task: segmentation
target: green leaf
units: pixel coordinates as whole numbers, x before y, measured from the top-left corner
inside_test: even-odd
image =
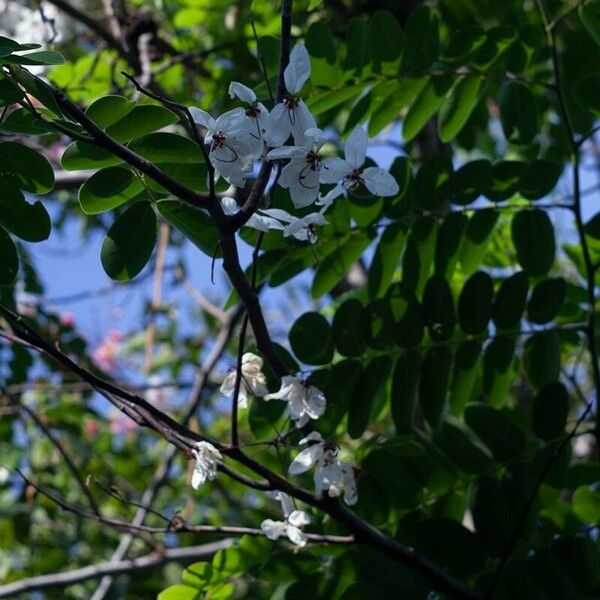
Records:
[[[418,297],[420,296],[432,269],[432,265],[434,257],[438,226],[437,220],[433,217],[425,217],[416,221],[411,229],[404,253],[402,264],[403,283],[408,287],[414,290]]]
[[[526,448],[526,438],[521,428],[508,416],[504,412],[482,404],[470,404],[465,411],[465,423],[478,435],[481,440],[491,451],[495,459],[501,462],[507,462],[518,459]]]
[[[499,94],[499,103],[501,123],[506,139],[517,144],[527,144],[531,142],[538,131],[536,101],[528,86],[521,82],[515,81],[507,81],[501,88]]]
[[[306,48],[311,57],[325,59],[328,63],[333,64],[336,62],[336,44],[330,29],[326,23],[322,21],[315,21],[310,26],[306,34],[305,41]]]
[[[410,106],[403,122],[403,136],[405,141],[408,142],[415,138],[431,118],[440,108],[448,91],[452,85],[453,79],[449,76],[443,75],[441,76],[432,76],[428,79],[427,83],[417,96]]]
[[[412,432],[414,411],[417,400],[417,394],[421,362],[421,354],[417,351],[410,351],[401,355],[397,360],[393,371],[391,405],[392,418],[396,429],[397,434]]]
[[[543,198],[552,192],[556,186],[563,170],[563,164],[554,161],[544,160],[536,160],[527,165],[521,176],[519,186],[519,191],[524,198],[531,200],[535,200]]]
[[[333,320],[332,327],[333,336],[337,351],[344,356],[352,357],[361,356],[366,348],[366,343],[364,339],[361,324],[363,311],[363,307],[360,301],[356,299],[349,299],[342,303],[340,307],[336,310]]]
[[[2,256],[2,260],[0,260],[0,285],[9,285],[13,283],[17,276],[19,265],[19,260],[16,246],[10,237],[2,227],[0,227],[0,256]]]
[[[65,59],[60,53],[53,51],[38,51],[16,56],[15,54],[3,58],[2,62],[6,64],[13,64],[29,66],[42,65],[59,65],[65,63]]]
[[[386,385],[387,379],[393,363],[389,357],[377,357],[368,362],[353,394],[348,407],[348,433],[352,439],[356,439],[360,438],[368,426],[376,397],[382,392],[382,388]]]
[[[46,158],[37,151],[18,143],[12,142],[2,142],[0,146],[0,176],[4,180],[8,174],[11,181],[21,189],[25,191],[37,194],[43,194],[49,192],[54,184],[54,173],[52,167]]]
[[[584,76],[577,80],[572,87],[572,93],[577,103],[583,110],[587,111],[596,117],[600,116],[600,98],[597,93],[598,88],[600,84],[600,75],[593,73]]]
[[[76,170],[93,169],[112,166],[124,162],[120,158],[114,155],[109,151],[94,144],[89,144],[85,142],[72,142],[66,149],[61,158],[61,164],[65,170]]]
[[[344,70],[351,71],[356,75],[361,75],[366,66],[370,63],[371,59],[372,47],[370,41],[368,17],[362,15],[353,17],[348,21],[345,27],[345,33],[348,49],[343,66]]]
[[[165,589],[158,595],[157,600],[201,600],[205,593],[197,588],[181,584],[176,584]]]
[[[584,522],[589,523],[596,524],[600,522],[600,491],[591,489],[590,487],[584,486],[580,486],[575,491],[573,495],[572,502],[573,509],[576,515]]]
[[[393,80],[388,80],[377,83],[372,90],[372,103],[370,107],[370,115],[368,129],[369,136],[374,137],[392,122],[400,118],[400,112],[416,97],[426,84],[426,80],[422,78],[399,77]]]
[[[369,269],[368,280],[368,289],[370,298],[380,297],[385,292],[395,273],[406,241],[406,229],[397,223],[392,223],[387,226],[382,235],[376,249]]]
[[[371,233],[365,232],[358,235],[350,235],[347,240],[337,249],[320,262],[316,270],[311,289],[311,294],[314,299],[320,298],[323,295],[331,290],[348,272],[353,263],[357,261],[371,242],[374,236]]]
[[[455,310],[453,297],[448,282],[443,276],[437,275],[433,275],[426,284],[423,296],[422,311],[423,317],[429,331],[430,338],[435,342],[448,340],[453,334],[456,322]]]
[[[484,194],[491,200],[497,202],[507,200],[517,192],[521,183],[522,178],[527,168],[525,164],[521,162],[508,160],[502,160],[495,163],[492,167],[492,182]]]
[[[386,294],[384,305],[390,316],[390,322],[385,321],[381,324],[385,329],[383,333],[386,339],[389,335],[398,346],[405,348],[410,348],[419,344],[424,334],[424,326],[421,308],[413,291],[404,284],[392,284]]]
[[[178,122],[179,118],[176,114],[164,107],[153,105],[137,105],[120,119],[109,126],[106,131],[111,137],[120,142],[125,142],[156,131],[164,127]]]
[[[202,164],[204,160],[199,146],[191,140],[187,138],[177,134],[165,132],[158,132],[149,134],[141,138],[134,140],[130,145],[130,149],[152,162],[159,163],[169,163]]]
[[[152,205],[146,202],[140,202],[132,206],[119,216],[110,228],[104,240],[101,251],[101,262],[106,273],[113,279],[121,281],[132,279],[142,270],[147,263],[153,251],[157,235],[157,227],[156,218]]]
[[[453,167],[451,159],[447,156],[434,156],[423,163],[415,177],[414,184],[414,192],[415,202],[417,206],[425,210],[432,211],[439,208],[447,199],[444,193],[447,189],[447,183],[452,175]]]
[[[49,215],[41,202],[37,201],[33,204],[28,203],[21,192],[14,186],[12,181],[3,176],[0,179],[0,224],[16,236],[26,241],[39,242],[47,239],[51,231],[51,223]]]
[[[386,10],[379,10],[371,15],[370,24],[370,33],[372,49],[373,68],[378,72],[385,63],[393,63],[399,59],[402,53],[404,46],[404,33],[393,13]]]
[[[584,230],[586,234],[596,239],[600,239],[600,212],[597,212],[584,226]]]
[[[534,334],[526,341],[523,361],[526,372],[532,385],[536,388],[542,388],[547,384],[558,380],[560,373],[560,339],[557,331],[542,331]]]
[[[488,467],[491,461],[491,457],[487,452],[471,439],[472,433],[470,435],[463,427],[444,421],[434,439],[435,442],[444,452],[457,467],[467,472],[478,474],[483,473]]]
[[[139,178],[135,176],[129,168],[116,166],[102,169],[92,175],[80,188],[78,198],[83,212],[88,215],[97,214],[111,210],[123,204],[138,195],[143,189],[143,185]]]
[[[355,99],[357,95],[362,91],[363,87],[361,86],[345,86],[345,87],[324,92],[317,95],[311,95],[310,100],[306,103],[313,115],[318,115],[330,110],[346,102],[351,99]]]
[[[565,301],[567,285],[564,279],[560,277],[546,279],[537,283],[533,291],[527,307],[527,317],[530,322],[541,324],[546,324],[553,320],[559,313]]]
[[[545,275],[553,265],[556,249],[553,225],[545,212],[539,209],[519,211],[514,215],[512,223],[512,237],[519,263],[528,274],[535,277]]]
[[[22,90],[9,79],[1,74],[0,77],[0,106],[6,106],[17,102],[23,98],[23,94]]]
[[[289,338],[291,347],[296,357],[303,363],[316,365],[330,363],[333,357],[334,349],[332,331],[328,322],[321,314],[314,312],[308,312],[300,316],[294,323],[289,332]]]
[[[421,5],[411,12],[405,28],[406,38],[403,65],[406,69],[412,70],[419,73],[429,68],[434,61],[438,58],[440,48],[439,31],[439,19],[429,7],[424,5]]]
[[[62,112],[55,98],[52,90],[49,85],[39,78],[33,75],[26,70],[16,65],[11,65],[9,69],[12,78],[30,94],[38,100],[49,110],[56,115],[62,117]]]
[[[177,200],[164,200],[158,202],[156,206],[161,216],[173,227],[179,231],[209,257],[217,257],[221,256],[219,244],[219,234],[216,226],[208,214],[204,211],[193,207]]]
[[[104,129],[109,127],[120,120],[131,111],[135,108],[135,104],[124,97],[115,95],[107,95],[95,101],[86,109],[85,114],[98,125]]]
[[[598,45],[600,45],[600,2],[597,0],[592,0],[585,3],[579,3],[578,12],[581,22]]]
[[[528,277],[524,272],[519,271],[503,281],[497,293],[494,301],[492,313],[493,319],[497,327],[502,330],[507,330],[517,328],[521,320],[528,294]]]
[[[467,275],[472,274],[478,267],[485,252],[492,233],[499,218],[499,213],[493,209],[484,209],[474,213],[466,227],[463,243],[460,252],[460,260],[463,272]]]
[[[516,374],[515,363],[515,343],[514,339],[503,336],[496,336],[486,348],[483,357],[483,391],[488,404],[495,407],[500,407],[506,404],[507,397]]]
[[[485,82],[484,78],[477,76],[467,76],[459,79],[450,92],[447,100],[441,108],[438,123],[438,130],[440,138],[443,142],[447,143],[454,139],[464,127],[476,106],[479,100],[481,91]]]
[[[561,436],[565,430],[569,406],[569,398],[568,393],[565,387],[561,382],[556,381],[546,384],[537,394],[533,404],[532,417],[532,425],[534,433],[540,438],[544,440],[550,440]]]
[[[482,271],[478,271],[469,278],[464,285],[459,296],[458,307],[458,315],[460,326],[466,333],[474,335],[481,334],[486,330],[492,314],[493,290],[493,282],[490,276],[486,273]]]
[[[469,204],[476,200],[479,196],[487,192],[492,184],[492,165],[488,160],[483,159],[468,162],[452,174],[444,187],[448,188],[443,190],[444,195],[449,198],[453,204],[464,206]]]
[[[439,228],[436,242],[435,255],[435,273],[447,278],[451,278],[457,261],[468,219],[465,215],[459,212],[450,212],[444,219]]]
[[[419,403],[425,418],[433,429],[437,428],[445,408],[452,360],[452,351],[446,346],[436,346],[429,349],[423,359],[419,389]]]
[[[472,399],[476,381],[480,371],[481,343],[473,341],[461,342],[456,351],[453,367],[452,382],[450,393],[450,405],[453,414],[457,416],[462,415],[465,407]]]

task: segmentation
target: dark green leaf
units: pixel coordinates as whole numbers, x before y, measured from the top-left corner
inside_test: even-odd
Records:
[[[553,265],[556,250],[553,226],[547,214],[539,209],[521,211],[514,215],[512,223],[512,237],[519,262],[525,271],[533,277],[545,275]]]
[[[581,22],[598,45],[600,46],[600,2],[597,0],[592,0],[585,3],[580,3],[578,7],[578,11]]]
[[[317,268],[311,289],[312,297],[316,299],[328,292],[345,276],[352,265],[363,253],[372,240],[373,236],[371,233],[366,232],[356,235],[350,235],[348,239],[337,249],[320,262]]]
[[[506,404],[507,397],[516,374],[515,363],[515,343],[514,339],[503,336],[496,336],[486,348],[483,358],[483,391],[485,395],[486,402],[491,406],[500,407]]]
[[[123,204],[137,195],[143,190],[143,185],[139,178],[135,176],[131,170],[123,167],[116,166],[103,169],[95,173],[84,183],[80,189],[78,198],[83,212],[87,214],[97,214],[111,210]]]
[[[51,223],[49,215],[41,202],[37,201],[33,204],[28,203],[19,189],[14,186],[12,180],[7,181],[7,177],[0,177],[0,225],[21,239],[32,242],[39,242],[45,240],[49,237],[51,229]]]
[[[536,160],[527,165],[521,177],[519,185],[519,190],[522,196],[530,200],[536,200],[544,197],[551,193],[556,186],[563,169],[563,165],[554,161],[544,160]]]
[[[137,105],[125,115],[107,128],[107,133],[119,142],[125,142],[156,131],[164,127],[178,122],[179,118],[176,114],[162,106],[150,105]]]
[[[429,277],[434,257],[438,225],[437,219],[431,217],[425,217],[416,221],[411,230],[406,246],[402,262],[402,272],[404,285],[414,290],[417,295],[420,296]]]
[[[10,180],[22,190],[38,194],[48,193],[54,185],[54,173],[52,167],[46,158],[36,150],[15,142],[2,142],[0,146],[0,178],[5,179],[6,175],[10,176]]]
[[[54,51],[38,51],[36,52],[32,52],[22,55],[17,55],[13,54],[9,56],[2,58],[2,63],[6,64],[32,66],[39,65],[59,65],[64,63],[65,61],[64,57],[59,53]]]
[[[321,314],[314,312],[309,312],[300,316],[294,323],[289,332],[289,338],[291,347],[296,357],[302,362],[309,364],[326,364],[331,362],[334,350],[332,333],[331,328],[327,320]]]
[[[408,69],[419,73],[424,70],[430,67],[433,62],[437,59],[439,52],[439,20],[429,6],[421,5],[411,12],[405,28],[406,36],[405,49],[403,62],[403,66]]]
[[[390,358],[386,357],[377,357],[368,362],[355,390],[350,401],[348,409],[348,433],[352,439],[357,439],[363,434],[369,423],[376,396],[381,393],[382,389],[386,384],[388,376],[392,366],[392,362]]]
[[[435,438],[435,442],[454,463],[458,467],[467,472],[479,474],[485,471],[488,467],[491,461],[491,456],[472,440],[468,432],[459,426],[448,422],[443,422]]]
[[[526,372],[532,385],[536,388],[541,388],[547,384],[558,380],[560,373],[560,339],[557,331],[543,331],[533,335],[526,341],[523,361]]]
[[[0,76],[0,106],[6,106],[17,102],[22,99],[23,95],[22,90],[9,79],[3,76]]]
[[[486,250],[490,238],[499,217],[498,211],[492,209],[484,209],[474,213],[466,227],[463,243],[460,252],[460,259],[463,271],[466,275],[470,275],[477,269]]]
[[[439,110],[443,103],[445,97],[452,84],[453,80],[450,76],[443,75],[441,76],[431,76],[424,87],[415,99],[410,106],[403,122],[403,136],[406,142],[411,141],[422,129],[435,113]]]
[[[56,115],[62,117],[62,112],[49,85],[39,78],[33,75],[21,67],[13,64],[9,69],[12,78],[30,94],[38,100],[49,110]]]
[[[575,514],[584,522],[596,524],[600,522],[600,491],[591,489],[586,486],[579,486],[573,495],[572,503]]]
[[[550,322],[557,316],[561,309],[565,300],[566,292],[566,283],[564,279],[559,277],[546,279],[537,283],[533,291],[527,307],[527,317],[529,321],[539,324],[544,324]]]
[[[165,200],[157,203],[157,208],[161,216],[172,226],[178,230],[204,253],[210,257],[221,255],[219,247],[219,236],[216,226],[208,214],[204,211],[193,207],[177,200]]]
[[[448,99],[443,105],[439,115],[438,128],[440,139],[444,142],[449,142],[455,138],[463,128],[467,122],[479,100],[485,79],[479,76],[467,76],[459,79],[450,92]]]
[[[482,404],[470,404],[465,411],[465,423],[474,430],[482,441],[491,451],[495,459],[501,462],[508,462],[516,459],[524,452],[526,445],[526,438],[521,428],[508,416],[504,412]]]
[[[386,10],[379,10],[371,15],[370,24],[370,33],[372,48],[372,55],[374,68],[379,70],[382,63],[388,63],[396,61],[400,58],[404,45],[404,34],[394,14]]]
[[[534,401],[532,413],[532,424],[533,430],[538,437],[545,440],[551,440],[563,434],[565,429],[568,414],[569,402],[568,392],[562,383],[557,381],[548,383],[538,393]]]
[[[503,160],[495,163],[492,167],[492,181],[490,187],[485,191],[485,195],[492,201],[503,201],[508,199],[518,191],[521,183],[521,179],[527,168],[525,164],[521,162],[508,160]]]
[[[447,188],[447,183],[452,175],[453,167],[451,159],[446,156],[435,156],[425,162],[421,167],[417,173],[414,182],[414,193],[416,205],[425,210],[434,210],[440,207],[446,199],[444,192]]]
[[[467,333],[474,335],[480,334],[486,330],[492,314],[493,290],[493,283],[491,277],[483,271],[479,271],[471,276],[466,282],[463,287],[460,294],[458,304],[458,317],[461,328]]]
[[[419,404],[427,421],[433,429],[437,428],[445,408],[452,358],[452,351],[446,346],[437,346],[429,349],[423,359],[419,389]]]
[[[471,401],[476,380],[480,371],[481,343],[473,341],[467,341],[460,344],[456,351],[453,366],[452,382],[450,392],[450,405],[453,414],[458,416],[462,414],[467,403]]]
[[[13,283],[16,278],[18,272],[19,262],[16,246],[10,237],[2,227],[0,227],[0,256],[2,256],[2,260],[0,260],[0,285],[9,285]]]
[[[341,354],[345,356],[353,357],[362,355],[366,347],[366,343],[364,339],[361,324],[363,309],[362,304],[356,299],[351,299],[344,302],[336,311],[333,320],[332,326],[333,336],[337,350]]]
[[[149,134],[141,138],[134,140],[130,145],[131,150],[141,155],[148,160],[153,162],[160,163],[202,164],[204,161],[201,151],[197,144],[190,139],[177,134],[165,132],[158,132]]]
[[[410,348],[419,344],[424,334],[424,326],[421,308],[413,291],[403,284],[392,284],[386,294],[384,303],[390,315],[390,323],[383,323],[390,327],[384,333],[391,336],[395,343],[401,347]]]
[[[61,158],[61,164],[65,170],[73,170],[92,169],[106,167],[116,165],[124,161],[107,150],[96,145],[83,142],[72,142],[66,149]]]
[[[459,169],[454,172],[446,184],[447,189],[443,190],[444,195],[450,198],[453,204],[462,205],[468,205],[480,196],[488,191],[492,184],[492,164],[487,160],[482,159],[468,162]]]
[[[86,109],[85,114],[99,126],[105,129],[117,122],[134,109],[135,104],[122,96],[111,95],[107,95],[95,101]]]
[[[520,271],[505,279],[502,283],[497,293],[494,301],[492,315],[497,328],[506,330],[518,327],[524,310],[528,292],[528,277],[524,272]]]
[[[423,296],[422,309],[423,318],[428,328],[430,337],[435,342],[444,341],[450,338],[454,331],[456,320],[454,301],[450,287],[446,279],[440,275],[434,275],[428,281],[425,287]]]
[[[435,273],[447,278],[451,278],[454,271],[455,264],[458,258],[464,232],[468,222],[468,218],[464,214],[457,212],[450,212],[444,219],[439,228],[436,242],[435,255]]]
[[[598,212],[585,224],[584,229],[585,233],[597,239],[600,239],[600,212]]]
[[[134,278],[146,265],[152,253],[157,238],[157,226],[155,213],[151,205],[145,202],[140,202],[132,206],[119,216],[110,228],[103,242],[101,253],[101,262],[106,273],[113,279],[122,281]]]
[[[502,127],[507,140],[519,144],[527,144],[531,142],[538,130],[536,106],[535,99],[528,86],[521,82],[514,81],[504,83],[499,93],[499,104]]]
[[[391,405],[392,418],[396,429],[397,434],[411,432],[413,425],[413,417],[417,399],[417,394],[421,362],[421,354],[417,351],[410,351],[401,355],[397,360],[394,368],[392,384]]]
[[[392,223],[386,227],[383,233],[375,251],[372,262],[369,269],[368,280],[368,289],[370,298],[374,298],[383,295],[393,277],[399,262],[406,239],[406,230],[399,223]]]

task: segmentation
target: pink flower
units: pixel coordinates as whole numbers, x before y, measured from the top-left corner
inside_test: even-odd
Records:
[[[105,371],[110,372],[116,371],[118,365],[117,360],[120,348],[120,343],[123,338],[123,334],[119,331],[115,330],[111,330],[104,339],[100,346],[95,350],[92,356],[94,363],[100,368]]]
[[[60,324],[66,327],[73,327],[75,323],[75,318],[74,314],[69,312],[70,313],[62,313],[60,316]]]

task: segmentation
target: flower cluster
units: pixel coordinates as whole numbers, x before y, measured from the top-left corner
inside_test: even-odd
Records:
[[[192,475],[191,484],[194,489],[198,489],[208,480],[214,480],[217,474],[218,467],[222,460],[222,456],[218,449],[208,442],[204,441],[199,441],[191,451],[196,461]]]
[[[264,520],[260,526],[266,537],[272,540],[276,540],[282,536],[286,536],[290,541],[299,546],[304,546],[306,543],[306,537],[301,529],[310,523],[310,519],[304,511],[296,510],[293,505],[292,500],[288,495],[282,492],[275,492],[268,495],[281,502],[282,511],[285,518],[285,521],[276,521],[269,519]]]
[[[252,395],[256,397],[264,397],[268,392],[266,385],[266,378],[262,371],[263,359],[255,354],[249,352],[242,355],[241,375],[242,379],[240,385],[238,399],[238,405],[243,408],[247,408],[247,399],[248,395]],[[227,397],[231,397],[234,393],[237,376],[237,369],[232,369],[224,379],[220,388],[220,392]]]
[[[245,225],[262,231],[281,230],[284,236],[292,236],[298,240],[312,242],[316,237],[316,226],[327,224],[324,214],[335,199],[356,190],[361,184],[377,196],[395,196],[399,191],[397,183],[387,171],[377,167],[363,169],[368,143],[367,133],[362,126],[357,126],[348,138],[345,148],[345,159],[334,157],[325,158],[321,154],[321,149],[327,140],[325,135],[318,127],[315,119],[299,95],[311,72],[308,52],[303,45],[297,43],[291,51],[289,63],[283,74],[287,92],[282,101],[274,106],[270,113],[258,99],[254,91],[239,82],[231,82],[228,94],[244,103],[245,107],[237,107],[215,118],[205,111],[194,106],[190,110],[195,122],[206,130],[204,141],[209,148],[209,157],[217,177],[222,177],[234,186],[243,187],[247,176],[253,169],[256,160],[261,158],[271,161],[287,161],[278,180],[279,185],[288,189],[295,209],[301,209],[316,203],[321,206],[321,210],[298,217],[276,208],[256,212]],[[230,216],[240,210],[234,199],[225,197],[222,202],[223,211]],[[333,188],[324,196],[320,196],[320,184],[334,184]]]

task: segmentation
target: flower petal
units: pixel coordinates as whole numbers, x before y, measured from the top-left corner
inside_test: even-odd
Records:
[[[299,146],[280,146],[282,147],[275,148],[268,152],[266,158],[269,160],[290,159],[302,157],[306,155],[306,148]]]
[[[228,91],[231,98],[236,97],[242,101],[247,103],[252,104],[256,101],[257,97],[253,90],[242,84],[238,82],[232,81],[229,86],[229,90]]]
[[[281,521],[274,521],[270,519],[266,519],[261,523],[260,527],[263,532],[268,539],[274,540],[278,539],[286,530],[286,523]]]
[[[216,125],[216,121],[210,114],[203,110],[194,106],[189,109],[195,123],[196,123],[210,130],[214,129]]]
[[[322,448],[319,444],[314,446],[311,446],[300,452],[293,460],[288,470],[288,475],[296,475],[307,471],[314,465],[322,454]]]
[[[287,521],[292,525],[296,527],[302,527],[310,523],[310,519],[306,512],[299,510],[293,510],[289,515]]]
[[[358,169],[364,164],[368,142],[368,134],[362,126],[356,126],[348,138],[345,147],[345,156],[347,161],[351,164],[353,168]]]
[[[398,194],[399,190],[399,186],[393,176],[383,169],[378,167],[369,167],[363,171],[362,176],[365,182],[365,185],[370,192],[377,196],[394,196]]]
[[[296,44],[290,54],[289,62],[284,72],[284,79],[287,91],[291,94],[297,94],[310,76],[311,69],[309,55],[304,45],[300,44]]]
[[[353,171],[353,169],[349,162],[338,157],[331,157],[333,158],[328,158],[323,161],[320,173],[320,182],[327,184],[336,184],[340,182]]]
[[[299,546],[305,546],[307,538],[306,537],[299,528],[288,524],[286,528],[286,534],[289,540],[295,544]]]

